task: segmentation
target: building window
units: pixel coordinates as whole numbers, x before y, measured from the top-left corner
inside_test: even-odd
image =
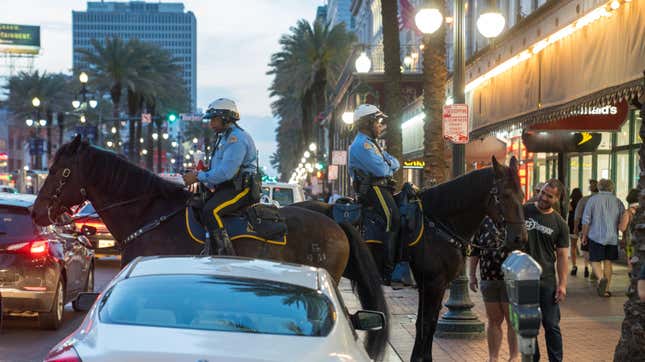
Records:
[[[627,119],[617,133],[617,142],[616,146],[625,146],[630,144],[630,131],[629,133],[630,123],[629,118]]]

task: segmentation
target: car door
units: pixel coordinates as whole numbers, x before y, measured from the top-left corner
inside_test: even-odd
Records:
[[[63,247],[64,253],[64,261],[67,277],[67,295],[71,297],[77,293],[83,286],[83,262],[81,245],[74,234],[68,232],[64,226],[59,226],[55,227],[51,227],[51,231],[55,238],[60,242]]]

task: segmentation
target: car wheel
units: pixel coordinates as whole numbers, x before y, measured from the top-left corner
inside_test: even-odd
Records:
[[[88,274],[85,289],[84,287],[84,292],[94,292],[94,267],[92,266]],[[72,306],[75,312],[80,312],[81,310],[78,306],[77,302],[77,298],[72,301]]]
[[[64,308],[64,285],[61,277],[58,282],[54,299],[54,301],[51,312],[43,312],[39,313],[39,323],[41,328],[44,329],[55,330],[59,328],[62,323]]]

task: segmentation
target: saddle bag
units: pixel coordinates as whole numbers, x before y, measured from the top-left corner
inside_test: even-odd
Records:
[[[338,202],[333,205],[332,210],[333,219],[338,223],[347,222],[353,225],[357,225],[359,223],[361,216],[361,205],[352,203],[338,203]]]
[[[264,237],[270,239],[274,239],[281,238],[287,231],[287,226],[284,218],[279,213],[279,209],[273,205],[255,204],[247,209],[246,214],[247,214],[248,222],[255,232]]]

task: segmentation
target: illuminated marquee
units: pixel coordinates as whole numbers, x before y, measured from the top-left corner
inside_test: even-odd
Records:
[[[404,161],[403,164],[403,168],[406,169],[423,169],[425,166],[425,162],[421,160],[414,160],[412,161]]]
[[[0,52],[7,53],[30,54],[38,54],[40,47],[40,26],[22,25],[0,23]]]

